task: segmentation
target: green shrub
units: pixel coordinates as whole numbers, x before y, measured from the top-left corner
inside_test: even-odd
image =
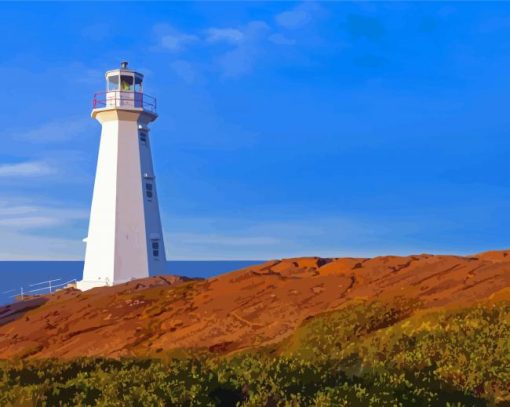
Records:
[[[26,360],[0,363],[0,406],[245,406],[465,406],[510,405],[510,303],[482,306],[456,311],[429,312],[419,311],[419,303],[402,299],[384,303],[361,303],[307,320],[293,335],[270,352],[260,349],[233,356],[218,356],[197,352],[201,357],[187,356],[169,360],[153,359],[124,359],[82,358],[68,361],[54,360]]]

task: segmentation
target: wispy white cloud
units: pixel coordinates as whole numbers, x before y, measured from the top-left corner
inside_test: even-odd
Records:
[[[312,22],[313,18],[321,12],[321,7],[316,3],[308,1],[304,1],[292,9],[286,11],[276,15],[275,19],[278,24],[283,27],[287,29],[296,29],[301,28],[307,25]]]
[[[42,228],[52,226],[64,225],[76,221],[84,220],[88,218],[88,211],[78,208],[67,208],[56,205],[32,205],[22,202],[20,203],[16,200],[7,200],[5,201],[0,201],[0,226],[7,227],[17,231]]]
[[[257,50],[251,47],[249,48],[242,47],[244,48],[237,48],[224,54],[224,55],[219,58],[219,65],[223,75],[226,78],[237,78],[251,71],[253,66]]]
[[[54,236],[42,236],[13,231],[5,228],[0,228],[0,259],[5,260],[82,260],[84,253],[84,245],[80,238],[75,239],[71,237],[67,238],[63,234]]]
[[[38,205],[30,204],[36,198],[30,199],[25,197],[0,200],[0,260],[34,259],[51,260],[78,259],[82,258],[84,247],[80,236],[86,234],[86,220],[88,216],[88,211],[81,208],[64,207],[53,203],[42,203]],[[78,231],[79,237],[71,237],[76,234],[76,229],[83,229],[83,233]]]
[[[185,60],[175,60],[170,65],[171,69],[175,72],[175,74],[185,81],[186,83],[190,84],[195,82],[199,77],[199,75],[196,70],[191,63]]]
[[[296,40],[275,29],[275,23],[259,20],[255,20],[238,26],[211,27],[192,33],[182,32],[167,24],[157,24],[153,29],[157,45],[151,48],[155,51],[160,51],[164,50],[176,53],[187,49],[194,45],[203,47],[208,46],[212,51],[213,55],[212,62],[223,78],[232,79],[238,78],[251,72],[265,52],[268,45],[288,46],[296,44]],[[275,16],[277,25],[286,29],[296,29],[304,27],[323,14],[322,8],[316,3],[306,1],[289,10]],[[201,69],[211,68],[209,63],[198,63],[192,60],[179,59],[170,63],[171,68],[178,77],[188,83],[195,83]]]
[[[17,217],[0,219],[0,226],[5,227],[14,227],[19,230],[24,229],[31,229],[45,227],[55,226],[61,223],[60,219],[52,217],[38,216],[25,216],[23,217]]]
[[[3,201],[0,204],[0,219],[6,216],[10,216],[23,215],[27,214],[32,213],[37,210],[37,207],[26,205],[11,205]]]
[[[173,51],[179,51],[189,44],[197,40],[197,37],[192,35],[182,34],[168,34],[170,35],[165,35],[161,37],[160,42],[161,47],[168,50]]]
[[[94,124],[89,118],[70,118],[70,119],[50,121],[32,129],[12,131],[9,132],[15,134],[17,138],[37,143],[58,142],[71,140],[89,131],[92,131]]]
[[[219,48],[219,55],[213,60],[224,78],[236,78],[251,71],[256,60],[263,48],[261,42],[266,41],[271,29],[265,21],[252,21],[240,27],[211,27],[202,32],[202,37],[191,34],[179,33],[169,26],[159,26],[155,29],[159,34],[159,48],[165,48],[170,50],[179,51],[183,49],[185,45],[201,42],[213,47],[219,44],[225,44],[230,47],[226,52],[224,47]],[[197,79],[198,73],[196,67],[189,62],[180,59],[171,63],[171,68],[180,78],[189,83],[193,82]],[[282,38],[275,37],[277,41]],[[167,34],[161,35],[162,31]]]
[[[370,220],[347,216],[339,217],[319,217],[294,219],[288,218],[280,220],[240,218],[192,219],[177,218],[168,223],[173,226],[165,232],[165,245],[170,259],[212,259],[264,259],[307,256],[340,257],[360,257],[380,255],[389,253],[404,254],[421,251],[418,246],[406,245],[401,242],[395,243],[394,239],[396,231],[407,234],[412,233],[424,225],[414,222],[375,219]]]
[[[237,78],[251,71],[257,58],[261,53],[263,49],[261,44],[262,40],[266,38],[270,30],[269,26],[263,21],[252,21],[240,29],[243,34],[244,40],[236,45],[233,49],[221,55],[218,61],[221,70],[224,77],[229,78]]]
[[[191,44],[199,41],[199,37],[195,35],[180,32],[173,27],[167,24],[157,24],[154,28],[157,44],[156,49],[169,51],[172,52],[178,52],[183,50]]]
[[[479,249],[463,249],[453,241],[443,244],[435,237],[441,235],[447,236],[458,231],[459,222],[465,222],[466,216],[460,215],[458,219],[451,219],[451,215],[423,218],[421,211],[413,214],[391,216],[387,214],[378,216],[349,213],[339,214],[335,216],[311,212],[292,215],[292,209],[286,205],[278,210],[273,207],[254,214],[244,213],[238,217],[209,217],[193,218],[167,214],[163,217],[169,227],[165,229],[165,244],[169,259],[182,260],[189,259],[204,260],[265,259],[310,256],[335,257],[370,257],[382,255],[406,255],[424,253],[465,253],[474,252]],[[486,220],[473,220],[475,225]],[[260,212],[266,215],[260,218]],[[435,236],[430,241],[428,236]]]
[[[268,39],[275,44],[280,45],[293,45],[297,42],[295,40],[291,39],[280,33],[277,33],[270,35]]]
[[[226,235],[214,233],[209,234],[191,233],[180,233],[173,236],[176,239],[185,244],[210,244],[218,246],[229,246],[237,247],[242,246],[246,247],[261,246],[269,246],[280,243],[282,241],[276,237],[268,236],[245,236],[237,234],[230,235]]]
[[[0,133],[6,147],[3,153],[6,158],[0,162],[0,179],[3,184],[7,183],[16,184],[17,189],[21,188],[25,190],[39,185],[32,183],[19,183],[16,179],[20,177],[31,178],[37,177],[41,180],[68,184],[81,183],[90,179],[90,170],[85,168],[89,159],[96,156],[90,153],[90,145],[95,142],[94,137],[101,133],[97,123],[89,118],[71,117],[60,120],[52,120],[38,124],[34,124],[29,127],[22,123],[3,129]],[[51,177],[56,174],[66,176]],[[20,157],[19,151],[24,154]]]
[[[206,32],[208,42],[225,42],[233,44],[238,44],[242,42],[245,38],[245,34],[241,30],[234,28],[209,28]]]
[[[55,173],[56,169],[46,162],[42,161],[29,161],[25,162],[11,164],[0,164],[0,178],[15,177],[38,177],[50,175]]]

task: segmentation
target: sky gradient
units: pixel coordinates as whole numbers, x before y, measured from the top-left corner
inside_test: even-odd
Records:
[[[510,247],[509,111],[510,83],[510,3],[488,2],[295,3],[291,2],[161,3],[61,3],[0,3],[0,76],[2,84],[0,175],[0,260],[25,259],[83,259],[99,140],[100,126],[90,118],[92,95],[104,88],[104,71],[116,68],[122,59],[145,74],[145,91],[158,99],[159,118],[152,126],[152,145],[168,259],[264,259],[294,256],[364,256],[429,252],[465,254]]]

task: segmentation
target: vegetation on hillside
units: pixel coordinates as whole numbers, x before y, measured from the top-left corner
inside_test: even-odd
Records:
[[[61,405],[146,406],[388,406],[510,406],[510,302],[490,303],[460,310],[424,311],[417,302],[401,299],[388,302],[364,302],[312,318],[297,329],[293,336],[276,346],[225,356],[201,353],[191,356],[183,352],[180,357],[153,359],[123,359],[119,360],[88,358],[65,361],[52,360],[3,362],[0,366],[0,405],[55,406]]]

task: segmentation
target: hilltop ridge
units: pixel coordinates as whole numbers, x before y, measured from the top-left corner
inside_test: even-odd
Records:
[[[217,353],[228,353],[278,343],[291,335],[303,322],[316,315],[362,301],[383,300],[403,297],[418,300],[423,309],[467,307],[479,302],[510,298],[510,251],[492,251],[470,256],[436,255],[424,254],[409,256],[384,256],[372,258],[326,258],[312,257],[276,260],[206,279],[191,279],[175,276],[161,276],[138,280],[112,287],[103,287],[84,292],[68,289],[22,303],[13,304],[0,308],[0,359],[94,356],[118,357],[127,356],[161,356],[173,351],[199,349]]]

